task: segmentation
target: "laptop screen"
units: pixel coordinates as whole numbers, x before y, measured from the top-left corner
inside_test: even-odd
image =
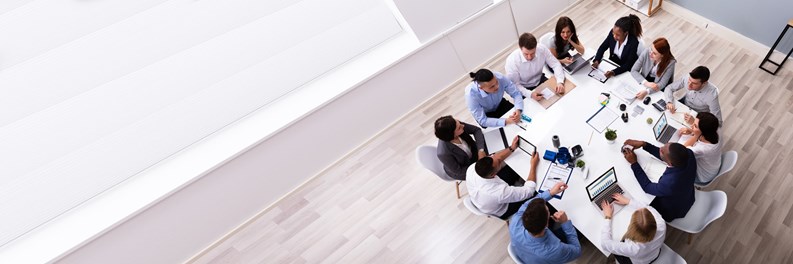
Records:
[[[589,195],[590,200],[594,200],[594,198],[598,196],[601,192],[605,191],[608,187],[617,182],[617,178],[616,176],[614,167],[612,167],[602,175],[594,181],[587,186],[587,191]]]
[[[655,125],[653,129],[656,139],[660,138],[661,135],[664,129],[667,125],[667,119],[664,112],[659,118],[658,122]]]

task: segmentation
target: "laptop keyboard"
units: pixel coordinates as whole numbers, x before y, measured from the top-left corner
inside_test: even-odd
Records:
[[[659,141],[665,144],[666,143],[668,142],[677,130],[669,126],[664,132],[661,137]]]
[[[611,189],[605,192],[600,194],[594,201],[597,206],[602,210],[602,201],[606,200],[609,203],[611,203],[616,199],[612,198],[612,195],[617,193],[622,194],[624,194],[623,190],[618,186],[620,185],[615,185],[615,188],[611,188]]]

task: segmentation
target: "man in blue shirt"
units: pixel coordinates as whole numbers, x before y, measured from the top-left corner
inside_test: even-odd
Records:
[[[475,73],[469,73],[473,81],[465,90],[466,103],[474,118],[481,127],[501,127],[506,125],[519,123],[523,107],[523,96],[510,79],[500,73],[491,71],[487,69],[481,69]],[[506,100],[504,96],[505,91],[513,98],[515,105]],[[513,108],[516,108],[513,114],[506,118],[499,118]]]
[[[559,182],[551,189],[541,193],[525,203],[521,207],[511,218],[509,224],[512,250],[521,262],[529,264],[534,263],[542,264],[549,263],[567,263],[581,256],[581,248],[576,231],[563,210],[555,212],[552,217],[546,203],[555,195],[567,188],[566,184]],[[549,217],[562,225],[558,234],[549,229]]]

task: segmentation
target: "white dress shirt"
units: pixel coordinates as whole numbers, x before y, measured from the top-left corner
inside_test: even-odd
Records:
[[[553,69],[557,83],[561,84],[564,83],[564,73],[561,64],[551,53],[548,48],[541,45],[537,45],[536,50],[535,57],[529,61],[523,55],[520,48],[516,49],[507,57],[505,66],[507,77],[514,83],[524,87],[537,87],[541,78],[543,67],[546,65]]]
[[[656,222],[656,232],[654,237],[651,241],[644,243],[638,243],[627,239],[622,242],[612,239],[611,220],[605,220],[601,232],[601,246],[605,251],[630,258],[632,263],[649,263],[655,259],[659,254],[664,242],[666,230],[666,223],[658,211],[651,207],[632,199],[626,207],[632,212],[641,208],[647,208],[653,216]]]
[[[472,202],[478,209],[484,213],[495,216],[500,216],[506,213],[509,203],[523,201],[533,196],[537,184],[533,181],[528,181],[522,186],[510,186],[500,178],[496,176],[490,179],[483,178],[473,171],[469,169],[466,178],[466,185]]]
[[[628,34],[626,34],[624,39],[621,45],[615,38],[615,46],[613,50],[613,54],[619,58],[622,59],[621,55],[622,55],[624,49],[628,41]]]

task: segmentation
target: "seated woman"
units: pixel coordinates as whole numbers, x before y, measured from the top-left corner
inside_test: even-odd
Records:
[[[693,122],[690,128],[682,128],[679,130],[681,134],[680,143],[691,149],[695,156],[697,167],[697,177],[694,183],[701,184],[707,184],[715,178],[721,166],[721,161],[722,147],[718,135],[719,122],[715,115],[708,112],[699,112]]]
[[[666,223],[660,214],[654,208],[635,200],[631,200],[620,194],[614,194],[615,203],[626,206],[625,210],[635,210],[632,215],[628,229],[620,241],[613,240],[611,226],[611,219],[613,212],[613,208],[611,204],[605,201],[602,206],[605,219],[601,235],[601,245],[604,250],[614,254],[618,263],[651,263],[657,259],[664,242],[666,229]]]
[[[484,135],[479,127],[458,121],[451,116],[444,116],[439,118],[435,122],[435,135],[439,139],[437,147],[437,155],[443,165],[445,172],[452,178],[463,181],[466,179],[466,172],[469,166],[478,160],[486,156]],[[505,166],[496,173],[502,180],[511,185],[519,184],[524,181],[518,174],[508,166]],[[502,150],[492,155],[498,156],[503,160],[513,152],[517,147],[517,141],[513,140],[512,145],[507,149]]]
[[[570,55],[569,51],[575,49],[578,53],[583,55],[586,49],[579,39],[573,22],[570,18],[563,16],[558,19],[555,30],[555,34],[553,38],[549,38],[543,45],[549,49],[554,57],[558,59],[562,64],[568,65],[573,62],[572,56]]]
[[[606,77],[611,77],[629,71],[638,58],[637,50],[639,45],[638,38],[642,37],[642,29],[639,18],[632,14],[627,16],[619,18],[605,40],[601,44],[592,62],[594,68],[598,68],[603,58],[603,54],[608,49],[610,53],[609,60],[619,65],[616,69],[605,72]]]
[[[648,89],[639,92],[635,98],[642,99],[649,94],[664,90],[664,89],[673,78],[676,60],[672,54],[668,41],[664,38],[658,38],[653,42],[649,51],[640,55],[638,59],[631,69],[631,75],[641,84]]]

